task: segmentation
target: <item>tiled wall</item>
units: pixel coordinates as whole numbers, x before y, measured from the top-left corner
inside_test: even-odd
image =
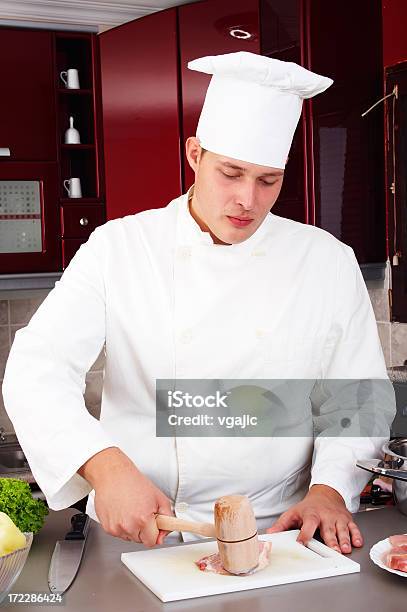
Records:
[[[383,288],[383,283],[368,283],[369,293],[375,313],[380,337],[387,365],[392,366],[403,365],[407,357],[407,324],[397,323],[390,323],[390,316],[387,290]],[[3,379],[5,365],[16,330],[26,325],[46,295],[46,291],[43,296],[30,299],[1,299],[0,293],[0,387]],[[98,417],[100,410],[100,401],[103,379],[104,356],[103,351],[87,374],[86,383],[85,403],[88,409],[94,416]],[[7,432],[13,432],[12,425],[5,412],[0,392],[0,426],[4,426]]]
[[[387,366],[390,367],[407,365],[407,323],[390,322],[390,312],[388,291],[385,287],[388,285],[387,278],[388,271],[386,271],[386,279],[381,282],[368,282],[368,288],[378,327],[378,330]]]
[[[0,295],[0,388],[3,380],[5,366],[12,342],[16,331],[27,324],[34,313],[47,294],[45,291],[42,296],[30,299],[1,299],[1,292]],[[85,404],[91,414],[98,418],[100,411],[100,402],[103,379],[104,353],[103,350],[87,374],[86,381]],[[2,396],[0,391],[0,426],[3,426],[7,432],[14,432],[13,427],[4,408]]]

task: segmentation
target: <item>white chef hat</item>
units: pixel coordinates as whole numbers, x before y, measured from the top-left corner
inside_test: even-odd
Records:
[[[188,68],[212,75],[199,121],[196,135],[204,149],[236,159],[262,165],[284,169],[295,130],[300,117],[303,98],[310,98],[326,89],[333,83],[332,79],[314,73],[292,62],[286,62],[248,52],[237,52],[228,54],[198,58],[188,63]]]

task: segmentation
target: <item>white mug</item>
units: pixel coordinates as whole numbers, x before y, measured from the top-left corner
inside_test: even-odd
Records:
[[[81,198],[82,196],[80,178],[73,178],[67,179],[63,181],[64,188],[66,189],[69,198]]]
[[[73,89],[78,89],[80,88],[78,71],[77,69],[68,69],[67,71],[63,71],[60,73],[60,77],[64,83],[66,87],[66,88]]]

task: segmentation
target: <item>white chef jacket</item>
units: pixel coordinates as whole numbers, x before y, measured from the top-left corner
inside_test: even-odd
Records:
[[[388,378],[369,295],[352,249],[323,230],[269,213],[257,231],[244,242],[228,246],[214,244],[210,234],[202,231],[189,212],[187,193],[160,209],[150,210],[108,222],[95,230],[79,251],[26,327],[17,331],[6,367],[3,388],[5,406],[36,479],[52,509],[63,509],[90,493],[86,511],[95,519],[94,490],[76,471],[94,454],[109,446],[119,446],[172,501],[176,516],[199,521],[212,521],[214,500],[224,494],[239,493],[249,495],[260,529],[268,527],[278,514],[303,498],[310,485],[318,483],[332,486],[342,495],[349,510],[357,511],[359,495],[370,475],[355,467],[355,460],[378,456],[384,438],[297,438],[155,437],[155,382],[157,378],[243,379],[304,378]],[[106,359],[100,421],[89,414],[84,404],[85,376],[105,344]],[[390,424],[395,412],[383,408],[383,419]],[[183,534],[185,539],[196,539],[193,534]]]

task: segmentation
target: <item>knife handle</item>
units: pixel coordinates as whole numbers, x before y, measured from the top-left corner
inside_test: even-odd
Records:
[[[72,530],[67,533],[64,540],[85,540],[89,526],[90,521],[89,516],[84,513],[79,513],[72,516],[71,519]]]

